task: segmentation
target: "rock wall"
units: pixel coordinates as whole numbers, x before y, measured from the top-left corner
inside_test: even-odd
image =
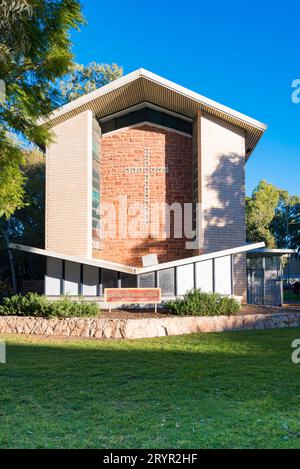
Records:
[[[217,332],[234,330],[253,329],[264,329],[286,327],[300,327],[300,314],[289,313],[265,314],[205,317],[177,317],[134,319],[117,319],[83,318],[53,319],[10,316],[0,317],[0,333],[34,334],[36,335],[77,337],[103,339],[112,338],[117,339],[124,338],[128,339],[139,338],[147,338],[195,333]]]

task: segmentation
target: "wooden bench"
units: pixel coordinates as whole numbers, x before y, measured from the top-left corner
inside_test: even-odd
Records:
[[[111,312],[111,304],[132,304],[136,303],[143,304],[155,304],[155,311],[157,314],[157,304],[161,303],[161,288],[104,288],[104,301],[109,304],[109,312]]]

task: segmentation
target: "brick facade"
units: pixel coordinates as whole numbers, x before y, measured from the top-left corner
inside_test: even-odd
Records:
[[[114,203],[118,210],[117,200],[120,195],[126,195],[128,203],[137,202],[143,203],[144,187],[144,177],[142,173],[132,174],[125,174],[125,167],[139,167],[143,166],[144,147],[150,148],[150,167],[168,167],[168,174],[154,174],[150,176],[150,203],[157,203],[166,202],[170,204],[177,202],[181,204],[192,202],[192,138],[173,131],[169,131],[152,125],[142,125],[137,127],[126,128],[103,136],[101,147],[101,204]],[[137,266],[141,266],[141,256],[151,253],[158,253],[159,263],[192,256],[194,251],[185,249],[185,238],[174,239],[171,227],[171,237],[167,240],[165,236],[134,239],[107,239],[102,241],[102,250],[93,250],[93,256],[99,258]],[[159,227],[162,233],[162,219]],[[130,215],[128,221],[130,224]]]
[[[245,136],[243,130],[220,119],[204,113],[198,115],[199,122],[194,131],[194,143],[191,137],[150,124],[143,124],[105,134],[101,137],[100,188],[100,205],[114,203],[117,213],[119,196],[126,196],[128,205],[137,202],[143,204],[144,188],[144,173],[126,173],[124,168],[143,167],[144,149],[150,148],[150,167],[168,167],[168,173],[150,174],[149,193],[151,203],[185,204],[195,201],[195,187],[198,192],[197,200],[202,203],[204,244],[198,251],[185,248],[186,238],[174,239],[173,227],[171,223],[171,237],[167,238],[162,232],[163,220],[159,226],[160,234],[158,238],[148,237],[130,238],[125,234],[101,241],[100,249],[92,249],[92,115],[91,111],[86,111],[54,127],[54,142],[47,148],[46,207],[46,249],[64,253],[97,258],[135,266],[141,266],[141,256],[156,252],[160,263],[243,245],[245,241],[245,217],[244,213],[245,181]],[[245,255],[235,256],[235,295],[244,296],[246,286]],[[119,230],[119,216],[117,216],[115,229]],[[129,215],[128,224],[133,219]]]
[[[45,223],[46,231],[45,241],[46,249],[72,255],[81,255],[85,257],[91,257],[92,245],[91,198],[92,158],[91,154],[92,150],[91,144],[92,132],[92,111],[86,111],[57,125],[53,129],[53,142],[47,147],[46,156],[46,219]]]

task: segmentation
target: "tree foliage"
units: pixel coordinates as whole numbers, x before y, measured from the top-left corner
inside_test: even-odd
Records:
[[[253,191],[251,198],[246,198],[246,215],[247,235],[247,239],[252,242],[257,242],[264,241],[268,247],[272,248],[276,245],[274,236],[269,229],[274,216],[275,210],[279,202],[280,196],[280,190],[273,185],[268,183],[263,179]]]
[[[24,186],[25,178],[20,168],[24,161],[24,157],[17,143],[8,135],[4,131],[0,131],[1,146],[0,161],[0,220],[4,215],[7,219],[13,214],[16,209],[24,206],[23,196],[24,198]]]
[[[51,134],[48,128],[40,125],[42,119],[46,118],[53,109],[122,75],[122,69],[115,64],[109,65],[90,64],[85,66],[73,64],[73,56],[71,51],[70,30],[77,29],[84,23],[79,0],[0,0],[0,258],[0,278],[4,279],[14,275],[12,265],[12,252],[7,248],[10,241],[43,247],[44,238],[44,188],[45,168],[43,155],[36,150],[26,150],[28,142],[43,149],[51,139]],[[22,264],[18,253],[18,275],[27,261]],[[9,270],[8,257],[12,266]],[[74,92],[70,89],[74,86]]]
[[[24,206],[16,210],[10,219],[11,232],[10,236],[13,241],[17,243],[22,243],[38,247],[44,247],[44,230],[45,208],[45,159],[42,152],[35,150],[28,150],[24,152],[24,163],[22,167],[22,171],[26,180],[24,186]]]
[[[69,31],[73,28],[78,29],[83,22],[79,0],[0,0],[0,81],[5,84],[5,94],[0,109],[0,167],[2,171],[1,185],[4,184],[3,189],[0,193],[0,215],[10,216],[16,208],[20,208],[22,204],[24,178],[21,168],[23,160],[22,149],[9,137],[9,133],[16,135],[24,142],[29,141],[42,148],[50,137],[50,132],[43,126],[39,126],[39,119],[48,116],[57,103],[57,93],[53,85],[58,77],[65,75],[72,65],[71,45]],[[8,204],[7,194],[11,196]]]
[[[282,190],[264,180],[262,180],[254,190],[251,197],[246,197],[246,217],[247,241],[254,242],[264,241],[269,248],[298,248],[300,245],[300,196],[291,196],[286,190]]]
[[[289,192],[283,191],[279,203],[275,210],[275,214],[271,224],[271,231],[273,232],[276,242],[278,248],[285,248],[285,247],[297,249],[300,245],[300,196],[292,196],[287,193]]]
[[[12,258],[13,252],[9,252],[8,247],[9,242],[21,243],[38,247],[44,247],[44,228],[45,206],[45,162],[44,155],[40,152],[36,150],[22,150],[22,160],[21,173],[24,180],[24,185],[22,188],[24,195],[22,206],[14,211],[8,219],[4,217],[0,218],[0,291],[1,285],[6,279],[15,283],[23,277],[36,278],[41,277],[43,270],[43,262],[36,263],[36,259],[31,256],[27,256],[20,252],[13,255],[19,259],[16,264]]]
[[[60,105],[65,104],[85,94],[95,90],[122,76],[123,74],[123,68],[114,63],[112,64],[101,64],[94,62],[84,65],[75,63],[70,72],[62,79],[58,81],[57,89],[60,96]]]

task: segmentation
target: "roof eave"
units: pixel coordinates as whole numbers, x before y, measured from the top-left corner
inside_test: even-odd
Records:
[[[161,86],[163,86],[199,103],[200,104],[224,113],[241,121],[251,125],[259,129],[264,132],[267,128],[267,125],[240,112],[228,107],[175,83],[149,71],[142,68],[140,68],[98,89],[76,99],[55,110],[46,118],[39,121],[40,125],[50,122],[57,117],[69,112],[79,107],[127,84],[130,83],[139,78],[145,78]]]
[[[258,242],[260,243],[248,244],[232,248],[213,252],[206,254],[199,255],[167,262],[147,267],[136,267],[94,258],[90,259],[79,256],[60,253],[49,250],[37,248],[29,246],[10,243],[9,247],[16,250],[48,257],[55,258],[92,266],[104,268],[110,270],[137,275],[179,266],[192,263],[199,262],[210,259],[243,253],[257,249],[265,246],[265,242]]]

